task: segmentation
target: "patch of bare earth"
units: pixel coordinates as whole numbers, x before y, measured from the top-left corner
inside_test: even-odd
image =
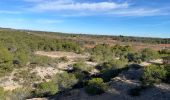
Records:
[[[67,57],[69,61],[67,62],[62,62],[58,63],[55,67],[49,66],[44,67],[40,66],[37,66],[31,69],[31,73],[36,73],[41,79],[41,81],[44,80],[48,81],[49,80],[51,79],[49,78],[58,73],[62,73],[63,71],[61,70],[65,70],[68,69],[69,65],[76,63],[76,61],[80,59],[84,59],[88,58],[88,55],[77,54],[72,52],[64,52],[60,51],[54,52],[50,52],[38,51],[34,53],[37,55],[44,56],[45,56],[53,58],[56,58]],[[21,88],[22,86],[18,84],[20,83],[13,80],[14,78],[14,74],[19,72],[18,71],[18,70],[14,70],[9,76],[6,76],[2,78],[0,78],[0,87],[3,87],[6,91],[11,90],[13,90],[17,88]],[[94,66],[98,63],[90,62],[86,61],[85,63],[89,64],[88,65]],[[27,70],[29,69],[26,68],[22,69],[19,70]],[[93,73],[98,71],[94,70]],[[37,81],[36,83],[38,83]]]
[[[0,87],[3,87],[5,91],[11,90],[15,90],[14,89],[22,87],[22,86],[18,84],[20,83],[18,83],[13,80],[14,76],[14,75],[17,71],[18,70],[14,70],[9,76],[2,77],[0,80]]]
[[[34,53],[37,55],[46,56],[50,57],[55,58],[67,57],[69,59],[82,58],[87,58],[87,56],[86,55],[78,54],[71,52],[64,52],[60,51],[48,52],[42,51],[38,51]]]

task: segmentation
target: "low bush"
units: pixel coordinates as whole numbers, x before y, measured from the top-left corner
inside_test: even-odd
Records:
[[[78,62],[72,65],[75,70],[80,71],[88,72],[92,70],[92,67],[83,62]]]
[[[154,83],[158,83],[165,79],[167,74],[167,72],[164,67],[165,66],[151,65],[144,68],[144,73],[142,79],[143,86],[144,85],[153,85]]]
[[[59,91],[58,86],[57,84],[56,84],[52,81],[48,82],[43,82],[37,85],[35,93],[37,96],[42,96],[40,97],[53,95],[55,94]]]
[[[53,80],[57,85],[58,83],[58,87],[60,91],[63,91],[67,89],[71,89],[73,85],[75,85],[78,81],[78,80],[75,76],[75,75],[70,73],[64,72],[65,73],[57,74],[56,75],[53,79]]]
[[[170,84],[170,63],[169,65],[165,65],[165,70],[167,71],[167,75],[165,81],[165,82]]]
[[[85,89],[86,92],[91,95],[95,95],[104,93],[107,89],[107,84],[103,82],[103,79],[101,78],[94,78],[90,80],[89,79],[87,87]]]
[[[126,67],[127,62],[123,60],[114,60],[112,61],[103,63],[103,64],[96,66],[97,69],[100,70],[101,74],[100,76],[102,77],[105,82],[111,81],[110,80],[111,78],[116,77],[121,71],[122,73],[122,71],[127,69],[127,65]]]
[[[36,64],[42,66],[46,66],[51,64],[55,62],[56,62],[58,61],[54,61],[57,59],[53,59],[49,57],[41,56],[37,56],[35,55],[31,57],[30,62],[32,64]]]

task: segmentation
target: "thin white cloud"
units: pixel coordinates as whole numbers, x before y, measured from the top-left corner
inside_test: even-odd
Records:
[[[32,4],[32,6],[28,8],[30,10],[28,11],[41,12],[52,12],[57,15],[66,16],[86,16],[103,15],[110,15],[127,16],[151,16],[162,15],[166,15],[167,13],[166,9],[158,8],[151,8],[144,6],[146,7],[135,7],[134,8],[133,3],[126,2],[128,1],[122,2],[122,1],[118,3],[118,2],[109,1],[101,2],[89,2],[87,1],[79,2],[76,0],[24,0],[24,1],[33,3]]]
[[[127,8],[128,6],[128,4],[126,3],[121,4],[117,4],[113,2],[106,2],[90,3],[69,3],[63,2],[63,3],[56,1],[57,2],[41,3],[37,5],[32,9],[34,9],[42,11],[60,11],[64,10],[77,11],[86,11],[84,10],[93,11],[105,11],[123,8]]]
[[[167,13],[164,13],[160,10],[162,9],[156,9],[142,8],[130,9],[132,8],[128,9],[125,9],[111,12],[107,13],[110,15],[114,15],[127,16],[148,16],[163,15]]]

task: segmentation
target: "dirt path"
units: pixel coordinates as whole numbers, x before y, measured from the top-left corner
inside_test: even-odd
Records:
[[[36,55],[47,56],[52,58],[56,58],[67,57],[69,59],[82,58],[87,58],[87,55],[78,54],[71,52],[66,52],[60,51],[50,52],[40,51],[36,51],[35,53]]]
[[[153,60],[145,62],[140,63],[141,66],[148,66],[152,64],[163,64],[163,60],[161,59],[157,59]]]

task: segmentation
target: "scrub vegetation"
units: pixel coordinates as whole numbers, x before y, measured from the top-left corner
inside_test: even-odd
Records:
[[[101,36],[79,35],[56,33],[29,31],[16,30],[8,29],[0,29],[0,78],[9,77],[12,73],[13,81],[18,83],[21,87],[8,91],[6,91],[4,87],[0,87],[0,100],[24,100],[28,98],[41,97],[47,97],[62,94],[63,92],[70,91],[74,89],[82,88],[89,95],[100,95],[107,92],[109,86],[109,82],[113,81],[112,79],[131,68],[131,65],[136,65],[140,66],[141,62],[148,62],[170,56],[170,51],[167,47],[159,50],[152,48],[142,48],[139,50],[134,49],[130,43],[136,42],[145,44],[145,43],[157,45],[162,44],[160,43],[168,44],[170,43],[170,39],[148,38],[129,37],[119,36]],[[143,73],[141,79],[140,77],[141,86],[133,89],[129,90],[129,94],[133,96],[139,96],[140,92],[143,88],[141,87],[148,87],[153,86],[158,83],[164,82],[169,84],[170,71],[170,67],[168,63],[154,64],[149,65],[142,68]],[[65,56],[58,58],[54,58],[35,54],[36,51],[55,52],[55,51],[72,52],[83,55],[87,58],[82,58],[70,59]],[[49,70],[57,71],[54,75],[47,74],[43,79],[41,75],[39,75],[40,71],[35,72],[37,67],[41,69]],[[100,40],[100,38],[110,38],[117,41],[123,44],[98,43]],[[89,41],[78,39],[77,37],[93,38],[97,41],[89,40]],[[64,68],[60,68],[63,64]],[[64,64],[69,64],[65,67]],[[125,43],[129,44],[123,45]],[[2,84],[4,82],[1,80]]]

